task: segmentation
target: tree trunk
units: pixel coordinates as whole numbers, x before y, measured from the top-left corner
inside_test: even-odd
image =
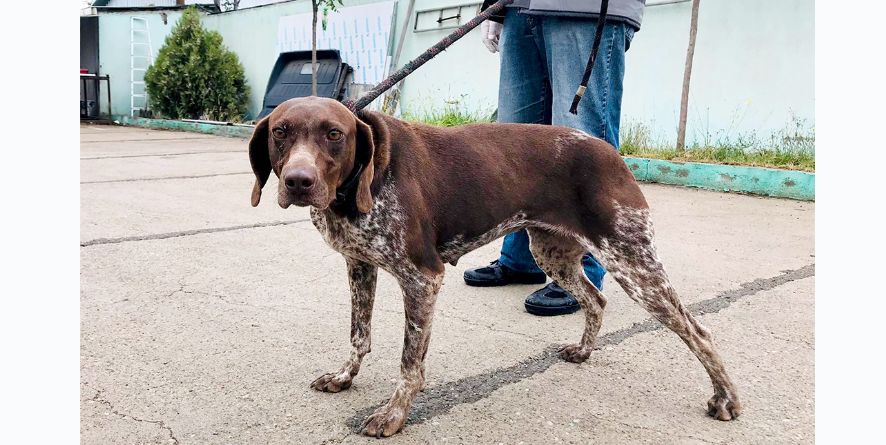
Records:
[[[689,92],[691,74],[695,47],[697,30],[698,15],[700,0],[693,0],[691,10],[691,19],[689,39],[685,64],[681,97],[681,104],[676,148],[679,152],[685,150],[686,122],[687,121]]]
[[[312,48],[311,52],[312,60],[312,95],[317,96],[317,29],[318,7],[318,0],[312,0],[313,15],[312,24]]]
[[[406,15],[402,25],[396,51],[390,66],[392,72],[398,68],[399,60],[403,47],[409,24],[413,14],[415,4],[415,0],[410,0],[407,9]],[[396,111],[399,104],[400,94],[400,90],[404,81],[400,80],[384,98],[381,107],[382,112],[393,115]]]

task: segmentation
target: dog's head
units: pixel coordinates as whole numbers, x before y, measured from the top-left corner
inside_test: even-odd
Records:
[[[356,205],[359,212],[368,213],[373,203],[370,187],[375,174],[373,162],[376,148],[371,127],[360,120],[342,104],[332,99],[315,97],[290,99],[277,106],[273,112],[257,124],[249,146],[250,162],[256,179],[251,198],[252,206],[258,206],[262,190],[272,169],[279,179],[278,204],[284,209],[293,204],[297,206],[312,206],[319,209],[327,209],[335,199],[337,190],[346,180],[350,181],[349,175],[358,163],[363,166],[356,183]]]

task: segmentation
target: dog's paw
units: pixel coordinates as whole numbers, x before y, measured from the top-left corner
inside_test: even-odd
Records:
[[[573,344],[560,347],[558,351],[559,356],[564,360],[575,363],[582,363],[590,356],[592,348],[585,348],[578,344]]]
[[[406,419],[406,411],[399,407],[388,407],[387,405],[380,408],[365,420],[361,433],[364,435],[379,438],[384,437],[388,437],[400,431],[404,426]]]
[[[347,373],[327,373],[314,380],[310,385],[312,389],[319,391],[336,393],[349,388],[352,382],[352,377]]]
[[[733,397],[732,398],[718,395],[714,395],[708,402],[708,407],[707,414],[716,419],[723,421],[729,421],[738,417],[741,412],[741,405],[737,398]]]

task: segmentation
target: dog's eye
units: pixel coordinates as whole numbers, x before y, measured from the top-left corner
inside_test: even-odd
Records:
[[[285,131],[280,128],[274,128],[272,132],[274,137],[280,139],[285,138],[286,134]]]
[[[328,132],[327,137],[330,141],[338,141],[342,139],[343,135],[341,131],[333,129]]]

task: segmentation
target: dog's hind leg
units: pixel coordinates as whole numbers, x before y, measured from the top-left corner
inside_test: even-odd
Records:
[[[681,303],[665,272],[654,247],[653,230],[648,209],[618,207],[612,233],[602,238],[596,243],[602,263],[631,298],[643,307],[659,321],[678,335],[688,346],[707,370],[713,385],[715,393],[708,403],[708,414],[720,420],[732,420],[740,414],[741,407],[736,390],[719,355],[715,350],[710,332],[695,319]]]
[[[576,298],[584,312],[585,318],[585,327],[580,343],[568,345],[560,348],[559,353],[561,358],[568,361],[578,363],[584,362],[589,356],[592,350],[601,325],[606,299],[602,293],[589,280],[584,273],[581,264],[581,258],[586,250],[575,238],[562,235],[543,228],[529,228],[530,249],[539,267],[543,270]]]
[[[351,355],[339,371],[325,374],[319,377],[311,383],[311,388],[320,391],[335,393],[350,387],[353,379],[359,371],[364,355],[370,352],[371,338],[371,320],[376,288],[377,274],[377,267],[355,259],[346,257],[351,295],[351,340],[352,348]]]

